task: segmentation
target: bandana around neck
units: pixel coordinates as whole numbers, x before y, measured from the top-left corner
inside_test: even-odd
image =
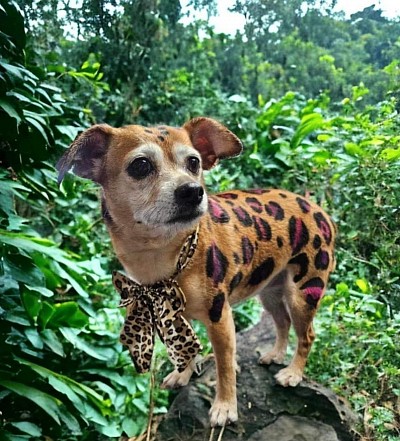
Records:
[[[159,281],[151,285],[140,285],[124,275],[116,271],[113,272],[113,282],[114,286],[121,296],[120,307],[127,307],[125,323],[120,335],[120,340],[123,345],[127,346],[136,369],[140,373],[149,372],[154,346],[155,330],[166,347],[168,355],[178,371],[182,372],[202,349],[200,342],[189,322],[182,315],[186,305],[185,296],[176,279],[179,273],[187,266],[197,247],[199,227],[187,238],[180,252],[175,272],[170,278]]]

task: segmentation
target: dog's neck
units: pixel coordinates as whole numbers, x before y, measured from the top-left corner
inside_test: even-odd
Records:
[[[170,277],[175,271],[180,252],[185,241],[188,236],[197,227],[191,227],[187,229],[181,230],[172,235],[170,231],[152,228],[139,223],[132,222],[118,227],[109,224],[108,229],[117,257],[130,277],[141,284],[152,284],[163,279]]]

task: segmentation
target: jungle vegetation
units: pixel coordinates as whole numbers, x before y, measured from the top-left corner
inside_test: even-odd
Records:
[[[159,348],[152,375],[137,376],[127,354],[117,340],[123,316],[111,283],[111,271],[118,267],[101,218],[96,185],[69,175],[59,188],[54,164],[79,131],[99,121],[118,126],[130,123],[180,125],[192,116],[205,115],[219,119],[244,141],[245,151],[240,158],[224,162],[206,176],[211,191],[250,187],[282,187],[308,196],[327,209],[338,225],[337,268],[316,320],[317,338],[305,373],[348,399],[360,416],[359,432],[364,440],[397,441],[400,435],[400,75],[400,20],[387,18],[374,5],[348,17],[332,10],[334,0],[237,0],[234,9],[246,17],[246,26],[234,35],[219,34],[205,21],[181,18],[187,12],[178,0],[0,0],[0,438],[15,441],[44,439],[62,441],[125,439],[145,432],[150,406],[156,415],[167,411],[169,395],[150,384],[159,381],[170,368],[163,348]],[[240,330],[258,319],[259,309],[254,301],[235,308],[236,327]],[[193,10],[206,9],[210,16],[216,12],[214,0],[191,0]]]

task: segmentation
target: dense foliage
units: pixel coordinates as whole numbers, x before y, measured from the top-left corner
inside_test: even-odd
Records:
[[[306,373],[347,397],[363,418],[359,430],[367,440],[396,440],[400,432],[400,265],[400,131],[399,110],[400,22],[384,18],[379,10],[370,7],[348,18],[332,13],[330,1],[237,1],[234,9],[248,17],[243,33],[232,36],[216,34],[204,21],[183,25],[180,1],[63,2],[42,0],[19,1],[22,13],[13,0],[0,0],[0,325],[0,438],[17,441],[33,439],[96,440],[138,435],[145,430],[148,414],[166,411],[168,395],[151,386],[153,377],[136,375],[129,359],[117,340],[122,318],[110,282],[110,271],[117,267],[100,215],[95,186],[83,180],[68,177],[59,189],[53,163],[80,130],[96,121],[119,125],[132,122],[180,124],[187,118],[201,114],[217,117],[245,141],[246,150],[240,158],[225,162],[206,176],[210,188],[216,191],[236,187],[280,186],[307,195],[324,206],[339,225],[338,264],[316,322],[317,338]],[[239,306],[235,313],[238,329],[256,318],[259,308],[252,302]],[[165,352],[160,347],[153,375],[162,376],[165,364]],[[212,15],[215,3],[205,0],[192,2],[194,8],[207,8]]]

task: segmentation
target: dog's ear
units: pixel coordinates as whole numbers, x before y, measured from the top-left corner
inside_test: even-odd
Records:
[[[202,157],[203,168],[207,170],[216,165],[219,159],[236,156],[242,152],[243,146],[239,138],[220,123],[212,119],[204,117],[198,117],[187,122],[183,127],[189,134],[192,144],[200,153]]]
[[[56,167],[59,172],[58,183],[62,181],[67,171],[72,168],[75,174],[84,178],[90,179],[101,184],[102,180],[104,156],[107,150],[110,138],[112,127],[105,124],[98,124],[86,130],[78,136],[57,163]]]

